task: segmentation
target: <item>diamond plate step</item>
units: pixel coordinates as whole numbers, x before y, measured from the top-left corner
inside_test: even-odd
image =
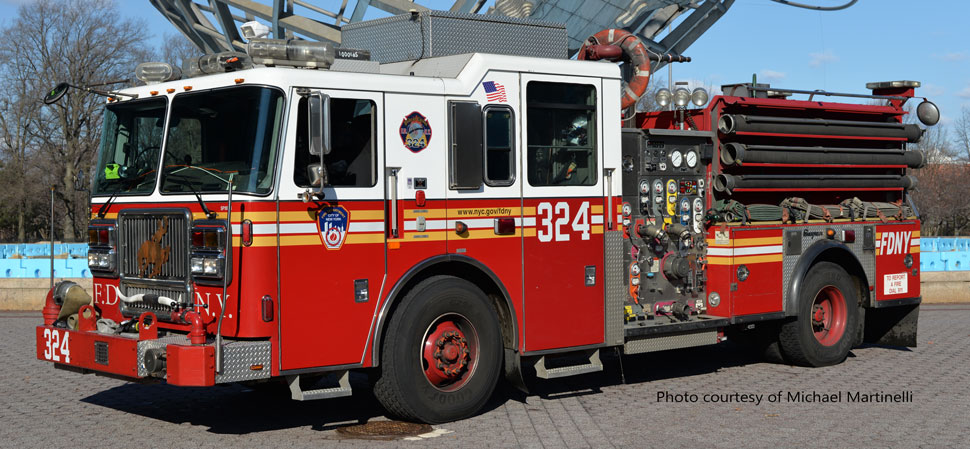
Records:
[[[303,391],[300,384],[300,375],[287,376],[287,380],[291,393],[291,398],[294,400],[303,401],[343,397],[352,395],[352,389],[349,383],[349,371],[341,371],[337,387],[325,388],[309,390]]]
[[[549,379],[565,377],[583,374],[603,371],[603,366],[599,356],[599,349],[588,352],[588,357],[589,363],[553,368],[546,368],[545,363],[545,356],[540,357],[535,364],[535,368],[537,377],[545,379]]]

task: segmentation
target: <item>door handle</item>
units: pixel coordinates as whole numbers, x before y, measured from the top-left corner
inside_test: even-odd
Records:
[[[388,184],[390,203],[390,236],[393,238],[399,238],[398,219],[398,201],[397,180],[400,167],[388,167],[387,170],[388,174],[387,178]]]

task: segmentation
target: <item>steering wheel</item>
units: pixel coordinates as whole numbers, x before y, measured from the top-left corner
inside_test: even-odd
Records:
[[[154,153],[155,156],[157,156],[157,151],[160,150],[160,146],[149,146],[144,148],[133,158],[129,167],[152,168],[147,166],[149,157]]]

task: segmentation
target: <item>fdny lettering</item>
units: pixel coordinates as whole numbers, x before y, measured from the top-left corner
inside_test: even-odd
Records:
[[[203,296],[201,292],[195,292],[196,300],[196,304],[205,304],[207,307],[198,307],[197,311],[207,319],[218,316],[217,314],[224,304],[221,293],[215,293],[214,295],[208,292]],[[219,309],[212,308],[212,302],[213,296],[219,305]],[[226,295],[227,299],[230,295]]]
[[[905,254],[909,253],[912,231],[901,231],[897,232],[883,232],[879,240],[881,252],[882,255]]]
[[[117,290],[110,285],[101,283],[94,282],[93,287],[94,292],[93,299],[93,303],[108,306],[112,306],[118,304],[119,299],[117,295]]]

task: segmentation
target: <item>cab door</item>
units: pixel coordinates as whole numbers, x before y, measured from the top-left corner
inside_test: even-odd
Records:
[[[603,168],[601,83],[599,79],[545,75],[523,75],[520,86],[523,93],[522,124],[524,135],[520,177],[523,181],[523,220],[532,226],[524,238],[524,311],[525,321],[524,344],[526,352],[598,344],[604,342],[604,193]]]
[[[306,99],[293,91],[281,181],[279,215],[280,277],[280,334],[281,368],[285,370],[362,363],[368,334],[385,274],[384,172],[383,155],[383,97],[380,93],[311,88],[329,96],[329,122],[331,133],[330,152],[323,157],[328,180],[322,199],[304,202],[303,197],[310,184],[306,167],[319,161],[307,149],[308,122]]]

